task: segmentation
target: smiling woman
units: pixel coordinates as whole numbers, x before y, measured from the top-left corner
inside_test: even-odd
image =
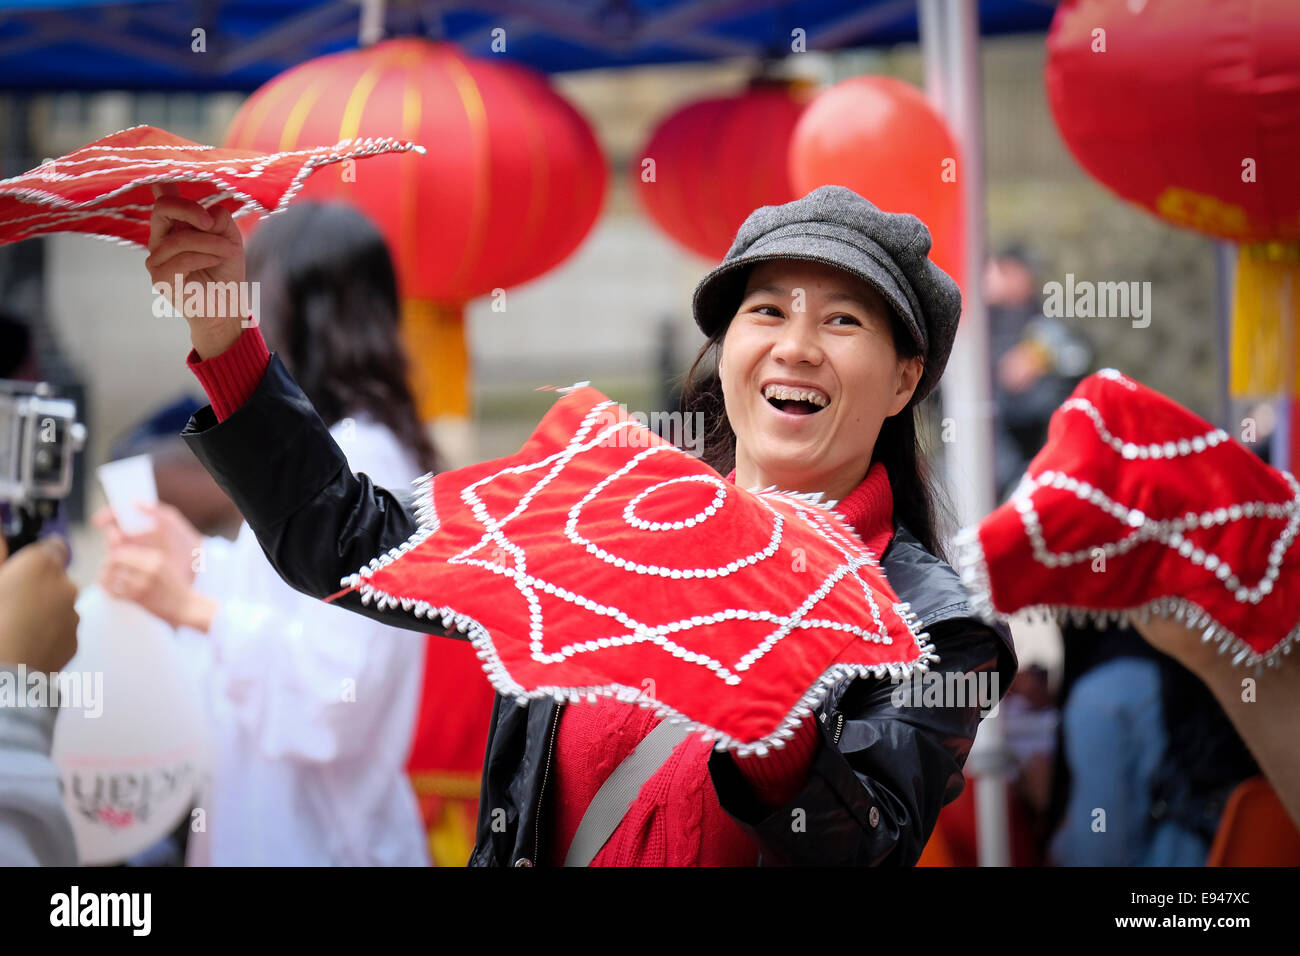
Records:
[[[719,362],[721,385],[732,428],[737,431],[736,482],[747,487],[770,485],[797,491],[821,491],[837,501],[852,491],[866,475],[882,422],[908,405],[923,367],[919,357],[900,358],[895,347],[890,309],[880,294],[844,271],[822,263],[774,259],[756,266],[750,275],[739,311],[725,332]]]
[[[883,212],[847,188],[827,185],[794,202],[755,210],[743,224],[727,257],[695,289],[694,317],[709,340],[695,369],[711,354],[719,361],[692,394],[711,423],[704,456],[736,481],[826,495],[863,542],[940,657],[930,668],[955,687],[973,674],[996,676],[995,687],[1009,688],[1017,666],[1007,630],[978,621],[955,572],[940,557],[929,488],[916,441],[913,409],[937,384],[952,345],[960,304],[959,289],[928,257],[930,234],[916,217]],[[911,865],[917,861],[943,806],[962,792],[963,767],[982,715],[978,700],[899,699],[889,678],[847,677],[828,687],[816,710],[763,756],[738,757],[695,735],[682,739],[652,710],[612,698],[574,705],[543,698],[518,706],[498,695],[491,718],[472,865]],[[408,541],[419,525],[405,500],[353,472],[279,357],[269,355],[256,324],[236,315],[186,316],[195,350],[189,359],[214,404],[193,417],[183,437],[236,503],[277,570],[295,589],[384,620],[383,609],[335,591],[341,576]],[[244,278],[238,231],[191,205],[161,199],[154,213],[151,269],[210,269],[235,280]],[[776,580],[752,594],[753,614],[790,613]],[[818,603],[818,584],[796,564],[768,572]],[[653,527],[637,499],[626,504],[627,522]],[[634,799],[602,799],[625,786]]]
[[[884,213],[845,187],[825,186],[794,203],[757,210],[743,225],[727,258],[700,282],[695,294],[696,320],[708,337],[688,375],[683,403],[707,417],[705,459],[744,486],[823,492],[829,499],[843,499],[859,486],[877,461],[888,478],[896,519],[932,554],[943,558],[945,550],[937,525],[940,508],[917,436],[915,407],[939,381],[951,347],[960,310],[960,294],[954,282],[928,259],[929,233],[916,217]]]

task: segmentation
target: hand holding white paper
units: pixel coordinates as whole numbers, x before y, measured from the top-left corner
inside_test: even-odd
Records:
[[[150,531],[154,526],[153,519],[141,512],[137,506],[141,504],[153,505],[158,502],[155,476],[151,456],[144,454],[105,463],[98,467],[97,473],[110,507],[122,531],[129,535],[138,535]]]
[[[210,771],[205,724],[198,687],[183,666],[171,628],[135,604],[110,597],[97,587],[86,588],[77,602],[79,651],[65,668],[52,754],[63,781],[64,799],[83,865],[118,863],[154,844],[178,825],[190,811],[200,779]]]

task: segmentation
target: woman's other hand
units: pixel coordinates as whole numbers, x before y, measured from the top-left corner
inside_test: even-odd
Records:
[[[162,551],[166,561],[188,587],[194,581],[201,559],[204,537],[176,507],[163,502],[137,504],[138,509],[153,520],[154,526],[150,531],[137,535],[128,535],[121,530],[110,508],[103,507],[93,515],[92,522],[105,536],[111,549],[123,544],[138,545]]]
[[[205,632],[209,629],[217,608],[216,602],[198,592],[183,580],[180,571],[171,564],[162,549],[125,543],[110,549],[100,575],[100,585],[112,596],[132,601],[173,627],[189,627]]]
[[[102,508],[92,517],[92,523],[104,533],[109,545],[109,552],[100,574],[100,585],[111,595],[134,602],[173,627],[187,626],[203,632],[208,630],[217,607],[216,602],[195,590],[193,586],[202,552],[203,537],[175,507],[161,503],[138,505],[140,510],[154,519],[154,528],[142,534],[128,535],[122,531],[109,508]]]
[[[236,340],[250,316],[241,314],[241,286],[245,279],[245,263],[242,237],[229,212],[220,206],[207,210],[197,202],[176,196],[174,183],[155,187],[156,198],[150,220],[149,254],[145,263],[155,289],[164,293],[189,324],[192,344],[202,360],[224,351]],[[204,294],[195,297],[186,292],[196,282]]]

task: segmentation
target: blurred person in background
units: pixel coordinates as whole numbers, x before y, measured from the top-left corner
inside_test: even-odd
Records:
[[[1033,866],[1042,863],[1042,848],[1047,838],[1046,814],[1049,805],[1059,716],[1047,669],[1035,663],[1022,668],[999,708],[1006,744],[1012,763],[1012,809],[1022,817],[1018,822],[1025,831],[1026,841],[1033,853]]]
[[[1086,339],[1067,328],[1063,321],[1043,315],[1039,269],[1028,252],[1018,246],[1010,246],[991,259],[987,265],[984,290],[988,312],[991,359],[994,363],[993,390],[996,409],[995,430],[995,480],[1002,499],[1013,489],[1031,459],[1045,443],[1049,418],[1089,370],[1094,356]]]
[[[153,509],[156,531],[136,538],[124,535],[106,510],[95,517],[111,546],[100,580],[108,593],[134,601],[185,633],[205,678],[215,746],[208,832],[193,837],[189,861],[217,865],[426,865],[429,858],[419,811],[405,768],[420,698],[426,636],[386,626],[300,594],[282,581],[246,524],[232,543],[220,537],[203,538],[177,508],[164,503]],[[437,465],[433,446],[418,421],[399,338],[397,286],[389,251],[375,226],[348,206],[304,203],[266,221],[249,245],[249,278],[261,283],[262,331],[300,383],[351,466],[378,485],[401,489]]]
[[[28,700],[0,700],[0,866],[34,865],[75,866],[78,862],[73,832],[63,804],[59,773],[50,757],[57,707],[54,701],[42,706],[27,706]],[[0,678],[13,682],[18,696],[27,693],[26,671],[50,673],[62,669],[75,653],[78,616],[75,609],[76,589],[66,573],[68,546],[53,535],[28,545],[10,557],[3,537],[0,548]]]
[[[1062,716],[1049,819],[1055,830],[1050,847],[1050,861],[1067,866],[1203,866],[1230,793],[1244,780],[1259,773],[1255,761],[1212,692],[1193,672],[1130,628],[1083,625],[1062,628],[1065,653],[1061,697]],[[1198,633],[1186,642],[1201,647]]]

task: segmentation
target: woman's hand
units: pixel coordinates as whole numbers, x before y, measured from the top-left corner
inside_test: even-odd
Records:
[[[110,550],[100,575],[100,583],[107,593],[136,603],[173,627],[186,626],[207,633],[218,604],[194,589],[193,585],[204,538],[175,507],[164,503],[139,505],[140,510],[154,519],[154,528],[142,534],[128,535],[122,531],[109,508],[101,508],[91,520],[105,534]]]
[[[122,544],[111,549],[101,571],[100,582],[106,592],[116,597],[132,601],[173,627],[190,627],[206,633],[218,608],[216,602],[198,592],[183,580],[181,573],[170,563],[162,550],[142,545]]]
[[[146,265],[155,289],[163,292],[189,323],[192,343],[200,358],[207,359],[225,350],[237,339],[250,316],[240,314],[240,296],[238,290],[245,279],[245,264],[242,237],[229,212],[218,205],[210,212],[198,203],[176,196],[174,183],[155,187],[156,199],[150,219],[149,255]],[[202,297],[186,295],[186,287],[196,282],[203,292]],[[210,304],[214,314],[206,314]],[[196,307],[187,310],[186,302]]]
[[[187,586],[192,584],[195,578],[203,545],[203,536],[176,507],[163,502],[137,504],[139,511],[153,519],[154,526],[150,531],[137,535],[128,535],[122,531],[110,507],[103,507],[93,515],[92,522],[105,536],[111,549],[124,544],[138,545],[162,551],[168,564],[176,571]]]

